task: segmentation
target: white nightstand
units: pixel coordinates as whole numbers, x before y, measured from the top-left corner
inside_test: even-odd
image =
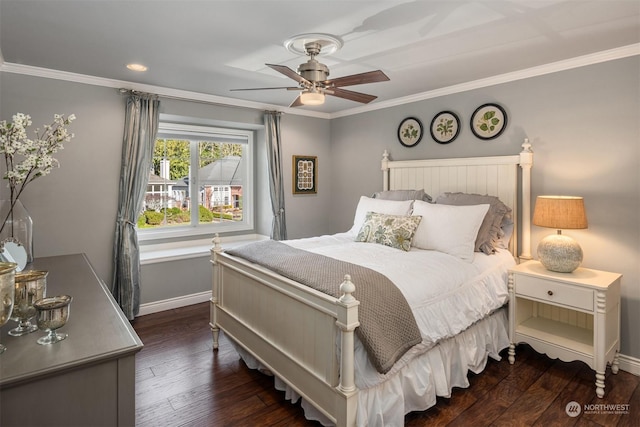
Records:
[[[510,338],[509,361],[512,365],[515,361],[515,345],[519,343],[527,343],[538,352],[566,361],[580,360],[588,364],[596,373],[596,393],[599,398],[604,396],[604,382],[607,363],[611,363],[611,370],[615,375],[618,371],[618,359],[620,328],[620,274],[581,268],[571,273],[557,273],[548,270],[537,261],[528,261],[509,270],[509,332]]]

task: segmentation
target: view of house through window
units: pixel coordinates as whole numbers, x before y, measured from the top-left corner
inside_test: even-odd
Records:
[[[139,230],[225,225],[244,222],[247,173],[247,164],[246,160],[249,146],[246,133],[233,134],[225,133],[216,133],[215,129],[184,125],[178,128],[166,129],[161,125],[155,145],[153,159],[149,174],[149,179],[142,209],[136,224]]]

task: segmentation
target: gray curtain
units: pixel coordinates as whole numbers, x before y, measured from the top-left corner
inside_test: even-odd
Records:
[[[283,178],[281,139],[280,123],[281,113],[276,111],[266,111],[264,115],[264,120],[266,131],[266,138],[268,157],[270,194],[273,216],[271,238],[275,240],[287,240]]]
[[[119,204],[115,231],[113,280],[111,292],[129,320],[133,320],[138,313],[140,300],[140,266],[139,249],[135,225],[138,214],[141,210],[148,181],[152,162],[153,150],[158,128],[159,110],[159,102],[156,96],[132,94],[128,97],[126,107],[125,127],[123,140],[119,192]]]

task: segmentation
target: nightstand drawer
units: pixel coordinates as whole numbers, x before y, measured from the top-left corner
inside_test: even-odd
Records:
[[[518,275],[516,280],[515,287],[516,296],[529,297],[544,301],[553,304],[558,304],[577,308],[592,312],[594,308],[594,298],[592,290],[578,287],[549,280],[522,275]]]

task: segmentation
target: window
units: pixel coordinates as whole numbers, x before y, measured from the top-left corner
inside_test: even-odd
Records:
[[[253,131],[171,123],[160,123],[142,209],[137,220],[138,233],[140,240],[177,237],[228,231],[249,230],[253,228],[252,159]]]

